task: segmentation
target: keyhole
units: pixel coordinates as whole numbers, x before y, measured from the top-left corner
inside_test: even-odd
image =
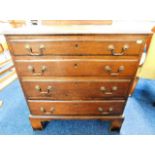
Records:
[[[74,64],[74,68],[77,68],[78,66],[78,64]]]
[[[77,44],[75,44],[75,47],[78,48],[80,46]]]

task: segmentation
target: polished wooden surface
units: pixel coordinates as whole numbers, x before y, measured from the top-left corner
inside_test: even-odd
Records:
[[[110,129],[111,131],[115,131],[119,132],[121,128],[122,124],[124,120],[124,116],[122,115],[103,116],[101,115],[89,115],[91,116],[77,115],[68,116],[60,115],[61,116],[55,115],[31,115],[31,113],[29,117],[31,125],[32,126],[34,130],[42,130],[44,126],[43,127],[43,122],[55,120],[72,120],[70,119],[75,120],[89,120],[87,119],[92,120],[92,119],[94,120],[109,121],[111,122],[109,130]]]
[[[38,101],[40,100],[36,101],[31,100],[33,101],[28,101],[31,113],[35,115],[115,115],[119,115],[123,112],[125,104],[125,100],[113,100],[105,101],[107,100],[97,101],[93,100],[89,101]]]
[[[90,119],[111,120],[111,130],[120,130],[124,119],[123,112],[129,92],[132,87],[133,82],[145,44],[148,35],[140,34],[72,34],[60,35],[7,35],[6,38],[15,64],[19,79],[31,113],[30,120],[33,129],[43,129],[42,122],[46,121],[50,121],[54,119]]]
[[[81,59],[81,56],[71,57],[67,56],[59,57],[53,56],[52,56],[45,57],[36,57],[35,59],[32,57],[22,57],[15,60],[16,68],[20,76],[43,76],[41,77],[50,76],[101,76],[110,78],[115,77],[131,77],[135,74],[137,66],[138,66],[138,57],[130,57],[122,59],[123,58],[111,57],[105,57],[103,58],[99,56],[91,56],[93,57],[87,56],[83,56]],[[106,70],[108,66],[110,70]]]
[[[56,35],[54,36],[15,36],[7,37],[10,49],[13,53],[15,55],[31,55],[29,56],[38,55],[113,55],[111,49],[110,51],[109,46],[113,46],[114,50],[114,53],[118,54],[122,53],[123,48],[126,46],[129,48],[123,51],[123,55],[139,55],[142,51],[145,42],[144,41],[146,37],[145,35],[92,35],[73,35],[67,36],[69,35],[63,36]]]
[[[22,82],[23,88],[28,99],[41,99],[62,100],[84,100],[99,99],[101,100],[105,98],[125,98],[127,95],[130,82],[130,80],[106,80],[97,78],[93,78],[89,79],[90,78],[83,79],[85,78],[77,79],[78,78],[74,79],[73,78],[70,80],[66,78],[62,79],[57,79],[53,78],[53,79],[46,80],[40,79],[35,79],[35,81],[29,81],[25,80]],[[36,90],[36,86],[40,88],[40,90]],[[48,90],[48,87],[51,87],[51,90]]]

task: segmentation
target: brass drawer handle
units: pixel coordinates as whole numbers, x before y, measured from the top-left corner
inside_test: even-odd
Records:
[[[78,48],[79,46],[79,44],[75,44],[75,47]]]
[[[47,112],[45,108],[41,106],[40,109],[41,112],[45,114],[52,114],[55,110],[55,108],[53,107],[51,107],[49,112]]]
[[[45,50],[45,46],[44,45],[40,45],[39,50],[39,52],[34,52],[32,48],[28,43],[27,45],[26,43],[25,48],[29,53],[29,55],[34,56],[38,56],[42,55],[43,51]]]
[[[47,91],[42,91],[41,87],[38,85],[36,85],[35,88],[36,91],[40,92],[40,94],[49,94],[51,92],[52,88],[52,86],[48,86],[47,89]]]
[[[45,107],[40,107],[40,111],[44,113],[45,112],[47,111],[43,108]]]
[[[117,76],[118,75],[125,70],[125,67],[122,65],[121,67],[120,65],[117,71],[118,72],[112,72],[112,68],[108,65],[106,65],[104,69],[105,69],[106,72],[110,73],[111,76]]]
[[[113,113],[114,108],[113,107],[109,107],[108,111],[103,111],[105,110],[101,107],[98,107],[98,110],[101,114],[106,115],[111,113],[112,111]]]
[[[35,72],[35,68],[31,65],[30,66],[29,64],[28,69],[34,76],[39,76],[43,75],[43,74],[47,69],[47,67],[45,66],[41,66],[41,71],[39,72]]]
[[[50,108],[50,113],[53,113],[55,110],[55,108],[53,107]]]
[[[125,54],[125,50],[126,52],[129,48],[129,46],[125,44],[122,48],[121,52],[117,53],[119,52],[115,52],[115,48],[114,45],[110,45],[108,46],[108,50],[111,51],[112,55],[117,56],[121,56]]]
[[[117,86],[113,86],[111,90],[112,91],[107,91],[106,87],[102,86],[100,88],[100,92],[101,90],[104,94],[109,95],[114,94],[112,93],[118,90],[118,87]]]

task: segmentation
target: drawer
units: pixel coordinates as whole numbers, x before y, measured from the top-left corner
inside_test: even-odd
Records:
[[[53,57],[33,59],[31,58],[16,58],[15,63],[17,71],[20,76],[94,76],[115,77],[133,77],[137,69],[138,63],[139,62],[137,58],[132,58],[130,57],[122,59],[118,59],[115,57],[103,57],[103,58],[99,56],[93,57],[84,56],[84,57],[79,56],[79,57],[58,57],[60,58],[56,57],[53,56]]]
[[[81,77],[83,78],[48,78],[50,79],[44,78],[46,79],[37,78],[31,79],[33,78],[23,78],[22,83],[23,88],[28,99],[42,99],[63,100],[82,100],[101,99],[101,100],[105,98],[126,98],[128,92],[130,81],[131,80],[125,80],[121,79],[115,80],[110,80],[108,79],[106,80],[102,78],[87,78]]]
[[[66,35],[62,36],[57,35],[53,36],[7,36],[7,40],[11,51],[14,55],[28,55],[32,56],[49,55],[114,55],[118,56],[127,55],[138,55],[142,52],[145,41],[146,36],[144,35]]]
[[[100,101],[60,101],[41,101],[29,100],[28,102],[31,113],[35,115],[115,115],[119,115],[123,113],[125,102],[124,100],[118,100]]]

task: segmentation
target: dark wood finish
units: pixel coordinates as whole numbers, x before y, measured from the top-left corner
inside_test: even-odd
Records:
[[[147,53],[150,46],[151,41],[153,34],[149,34],[146,40],[146,51]]]
[[[130,89],[129,96],[133,96],[132,95],[135,89],[139,79],[139,77],[135,77],[133,81],[133,83]]]
[[[33,129],[34,130],[42,130],[43,128],[43,121],[45,121],[45,120],[40,118],[41,119],[30,117],[29,118],[30,122]],[[48,120],[46,120],[46,121],[47,121]],[[51,121],[51,120],[50,119],[50,121]]]
[[[6,37],[17,71],[18,76],[31,113],[30,117],[30,121],[33,129],[43,129],[43,122],[50,121],[54,119],[95,119],[111,121],[110,129],[113,131],[119,131],[122,125],[124,119],[123,112],[129,92],[133,84],[141,55],[144,49],[145,43],[148,35],[140,34],[66,34],[62,35],[56,34],[51,35],[7,35]]]
[[[39,130],[43,129],[43,122],[47,122],[53,120],[89,120],[87,119],[91,120],[95,120],[93,119],[104,121],[106,120],[111,121],[110,130],[113,131],[120,131],[120,129],[124,120],[124,116],[122,115],[106,116],[91,116],[93,115],[87,116],[54,116],[38,115],[31,115],[29,116],[31,124],[34,130]]]
[[[36,57],[35,59],[32,57],[26,57],[18,58],[15,60],[16,66],[17,71],[20,76],[44,76],[42,77],[49,76],[94,76],[115,77],[132,77],[135,73],[137,69],[138,63],[139,62],[137,57],[133,57],[121,59],[117,58],[116,56],[112,57],[103,58],[99,56],[91,56],[93,57],[87,56],[83,56],[81,59],[81,56],[71,57],[67,56],[59,57],[54,56],[50,56],[45,58],[43,57]],[[107,71],[106,68],[108,65],[111,69],[111,71]],[[125,68],[121,70],[120,71],[121,67]],[[31,66],[32,70],[29,70]],[[45,68],[45,70],[42,69]]]
[[[111,129],[111,131],[115,131],[120,132],[121,127],[124,120],[124,117],[120,118],[118,118],[117,120],[117,118],[111,121],[110,131]]]
[[[128,91],[130,80],[105,80],[101,78],[79,78],[81,79],[75,78],[77,79],[57,78],[57,79],[54,78],[49,80],[45,79],[34,79],[36,81],[32,81],[32,78],[30,82],[29,79],[23,79],[22,85],[26,95],[28,99],[43,99],[62,100],[90,100],[92,99],[97,100],[97,99],[101,100],[107,98],[126,98]],[[36,90],[36,86],[40,86],[40,91]],[[48,91],[48,87],[51,87],[51,90]],[[117,90],[113,90],[115,86]],[[102,89],[106,88],[105,89],[107,90],[100,90]]]
[[[132,36],[124,35],[90,35],[91,36],[85,35],[78,35],[74,36],[70,35],[65,36],[27,36],[29,37],[17,36],[7,37],[8,43],[10,48],[14,55],[67,55],[112,55],[111,49],[110,51],[108,46],[113,45],[114,47],[114,52],[118,54],[122,52],[122,48],[126,45],[128,46],[128,49],[124,51],[124,55],[139,55],[143,49],[145,36],[143,35],[130,35]],[[141,43],[137,43],[140,39]]]
[[[125,100],[111,100],[97,101],[93,100],[89,101],[43,101],[35,100],[37,101],[31,100],[28,101],[31,114],[36,115],[121,115],[124,109],[125,104]]]

